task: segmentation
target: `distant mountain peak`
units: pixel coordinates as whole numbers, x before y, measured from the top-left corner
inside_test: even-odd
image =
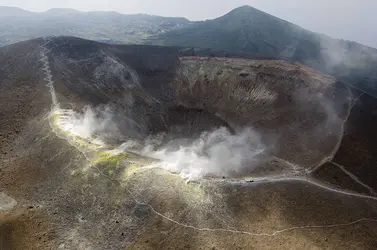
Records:
[[[253,20],[253,22],[257,21],[261,23],[269,23],[273,22],[275,24],[286,25],[290,26],[294,25],[297,28],[301,29],[300,27],[277,17],[260,10],[255,8],[248,5],[245,5],[234,9],[228,13],[214,20],[220,20],[234,22],[243,22],[246,20]]]
[[[241,6],[237,8],[236,7],[233,11],[239,10],[237,11],[242,10],[248,10],[248,11],[252,10],[256,11],[254,10],[259,10],[251,6],[247,5],[242,5],[244,6]]]
[[[0,9],[3,10],[16,10],[25,12],[29,12],[18,7],[8,6],[0,6]]]
[[[248,13],[253,13],[257,12],[260,13],[264,13],[264,12],[257,9],[248,5],[245,5],[234,9],[227,14],[231,14]]]
[[[53,8],[51,9],[50,9],[42,13],[51,14],[68,14],[75,13],[79,13],[81,12],[70,8]]]
[[[26,16],[32,14],[32,12],[16,7],[8,6],[0,6],[0,17],[20,16]]]
[[[234,9],[228,13],[218,18],[219,19],[249,19],[253,17],[257,16],[260,18],[270,18],[277,19],[277,18],[269,14],[259,10],[253,7],[246,5],[239,7]]]

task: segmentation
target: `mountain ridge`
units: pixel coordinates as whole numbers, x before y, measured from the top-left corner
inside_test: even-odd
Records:
[[[184,18],[176,17],[165,17],[142,14],[135,14],[129,15],[123,14],[113,11],[100,11],[82,12],[70,9],[58,8],[48,10],[44,12],[31,12],[16,8],[10,7],[14,11],[9,11],[9,7],[0,7],[0,28],[3,32],[0,36],[0,46],[35,38],[49,36],[59,36],[63,35],[79,37],[92,40],[111,43],[123,43],[128,44],[137,43],[142,43],[145,38],[190,24],[190,21]]]
[[[33,12],[26,10],[23,9],[18,7],[6,6],[0,6],[0,17],[16,16],[20,16],[31,15],[33,14]]]
[[[219,17],[213,19],[209,19],[201,21],[192,21],[189,19],[184,17],[174,16],[171,17],[155,15],[144,13],[126,14],[115,11],[96,11],[98,10],[90,11],[81,11],[70,8],[53,8],[38,12],[26,10],[19,7],[11,6],[0,6],[0,12],[3,17],[5,13],[11,11],[28,14],[45,14],[53,12],[58,12],[79,13],[83,14],[84,13],[88,14],[97,13],[104,13],[108,14],[113,13],[124,16],[136,16],[153,17],[168,18],[184,20],[193,24],[198,23],[215,20],[231,15],[238,14],[242,12],[247,12],[261,13],[280,21],[298,28],[311,32],[311,31],[291,22],[275,16],[248,5],[245,5],[238,7]],[[336,39],[338,40],[350,42],[367,47],[373,49],[377,49],[377,48],[355,41],[342,38]],[[329,35],[318,32],[312,32],[328,38],[333,38]]]
[[[17,8],[13,13],[24,13],[18,18],[1,18],[0,27],[4,31],[0,38],[0,46],[32,38],[48,36],[73,36],[113,44],[141,44],[173,46],[188,48],[207,48],[221,50],[245,52],[266,57],[300,62],[316,69],[335,76],[345,82],[377,97],[377,49],[372,48],[352,41],[334,39],[328,36],[312,32],[294,24],[249,6],[241,6],[216,19],[197,22],[192,22],[184,18],[173,18],[147,15],[143,14],[126,15],[115,12],[82,12],[66,9],[55,9],[42,13],[22,12]]]
[[[98,10],[86,11],[82,11],[70,8],[51,8],[44,11],[31,11],[23,9],[18,7],[8,6],[0,6],[0,13],[3,14],[10,11],[21,13],[30,14],[30,15],[35,14],[39,15],[60,13],[79,14],[87,14],[104,13],[109,14],[113,13],[118,15],[127,16],[151,17],[167,18],[184,20],[188,22],[194,22],[184,17],[176,16],[163,16],[144,13],[141,13],[127,14],[116,11],[102,11]]]
[[[284,60],[297,61],[335,76],[341,80],[377,97],[377,74],[375,70],[377,66],[377,49],[373,48],[351,41],[335,39],[325,35],[312,32],[301,27],[251,7],[243,6],[215,19],[197,23],[148,38],[145,43],[198,48],[210,48],[233,51],[240,51],[265,55],[279,58]]]

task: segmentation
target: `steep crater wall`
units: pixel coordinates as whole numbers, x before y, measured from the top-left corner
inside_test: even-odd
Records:
[[[177,101],[188,107],[192,107],[204,109],[221,117],[229,123],[234,129],[251,126],[264,135],[265,143],[271,146],[272,152],[279,157],[303,166],[309,166],[317,164],[323,157],[331,152],[341,137],[341,131],[347,111],[350,106],[351,95],[348,88],[331,77],[299,64],[288,63],[281,61],[265,61],[237,59],[189,57],[182,57],[181,62],[181,69],[178,73],[174,86],[177,91]]]

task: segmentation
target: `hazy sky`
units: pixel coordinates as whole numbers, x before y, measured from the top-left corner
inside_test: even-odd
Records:
[[[114,10],[123,13],[143,13],[167,16],[182,16],[192,20],[197,20],[210,19],[224,14],[237,7],[244,5],[249,5],[269,13],[313,31],[329,35],[336,38],[343,38],[360,42],[377,48],[377,0],[105,0],[0,0],[0,5],[7,6],[15,6],[34,11],[44,11],[51,8],[71,8],[83,11],[98,10]]]

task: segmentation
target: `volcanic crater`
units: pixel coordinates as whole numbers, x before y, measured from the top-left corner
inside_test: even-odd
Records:
[[[298,63],[264,59],[214,50],[134,45],[108,45],[71,37],[50,37],[31,40],[0,48],[0,92],[1,106],[0,135],[1,187],[0,206],[0,246],[10,249],[56,248],[65,249],[174,249],[186,247],[197,249],[305,248],[322,249],[343,249],[350,246],[356,249],[371,249],[376,245],[377,199],[373,177],[377,174],[374,165],[377,155],[373,129],[377,123],[375,98],[340,82],[335,78]]]

